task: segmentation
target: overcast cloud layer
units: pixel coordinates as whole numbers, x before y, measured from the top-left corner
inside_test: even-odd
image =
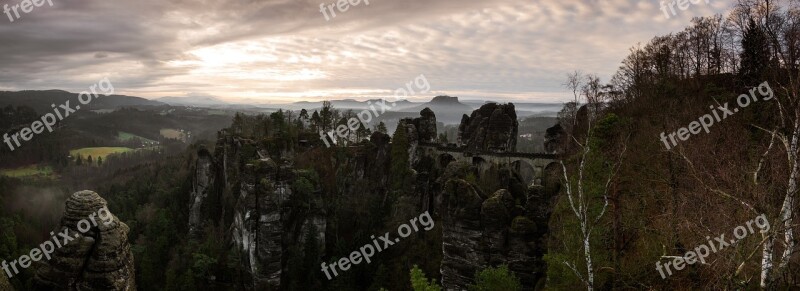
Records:
[[[468,99],[490,99],[523,102],[566,101],[562,85],[565,74],[574,70],[596,73],[606,82],[632,46],[656,36],[684,29],[693,17],[723,12],[733,4],[727,1],[713,0],[709,6],[702,2],[667,20],[656,0],[483,0],[370,0],[370,5],[359,4],[327,22],[319,9],[322,2],[302,0],[134,0],[53,0],[54,7],[45,4],[11,23],[6,15],[0,15],[0,90],[63,89],[78,93],[107,75],[112,81],[117,93],[152,98],[167,96],[209,95],[232,101],[283,102],[340,98],[363,98],[387,96],[421,73],[430,81],[433,92],[419,97],[427,99],[436,94],[447,94]],[[16,5],[20,0],[1,0],[0,5]]]

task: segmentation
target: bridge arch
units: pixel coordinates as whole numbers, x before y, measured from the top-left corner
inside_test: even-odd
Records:
[[[442,153],[437,156],[437,163],[440,168],[446,168],[448,164],[456,160],[454,156],[448,153]]]

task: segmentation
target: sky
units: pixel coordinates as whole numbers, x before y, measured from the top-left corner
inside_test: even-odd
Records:
[[[60,89],[78,93],[108,76],[118,94],[150,98],[169,96],[212,96],[231,102],[280,103],[351,98],[360,100],[391,96],[394,91],[423,74],[428,81],[432,91],[409,96],[410,101],[426,101],[436,95],[458,96],[462,99],[525,102],[562,102],[569,99],[563,85],[566,74],[575,70],[597,74],[604,82],[609,80],[634,45],[645,43],[655,36],[679,31],[689,25],[692,17],[724,13],[733,5],[731,0],[700,1],[668,19],[656,0],[380,0],[360,1],[343,12],[334,7],[336,18],[327,10],[328,20],[320,10],[320,4],[333,4],[334,0],[52,0],[52,6],[45,0],[44,4],[17,18],[13,11],[0,15],[0,91]],[[21,0],[0,0],[0,5],[17,5]]]

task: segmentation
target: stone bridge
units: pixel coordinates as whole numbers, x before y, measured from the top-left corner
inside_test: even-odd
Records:
[[[523,181],[528,185],[540,185],[546,169],[555,166],[558,161],[558,155],[553,154],[533,153],[499,152],[480,152],[478,153],[466,152],[464,148],[443,146],[438,144],[420,143],[419,150],[424,154],[431,157],[435,157],[436,164],[441,166],[445,165],[451,161],[456,161],[468,163],[478,167],[482,171],[487,170],[493,165],[509,165],[519,173]]]

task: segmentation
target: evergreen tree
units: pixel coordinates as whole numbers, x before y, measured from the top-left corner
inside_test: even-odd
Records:
[[[743,80],[749,84],[753,83],[760,82],[769,65],[770,57],[770,50],[767,36],[762,27],[751,18],[745,31],[742,40],[742,46],[740,74]]]
[[[383,121],[381,121],[376,125],[375,130],[376,132],[380,132],[386,134],[388,134],[388,130],[386,126]]]
[[[357,142],[359,142],[368,137],[372,134],[372,131],[362,123],[359,123],[359,127],[356,132],[356,136]]]
[[[299,117],[299,119],[304,121],[308,121],[309,117],[308,112],[306,109],[302,109],[300,112]]]
[[[321,122],[321,126],[324,131],[326,131],[334,127],[336,121],[333,106],[330,101],[324,101],[323,104],[322,110],[320,114]]]
[[[315,110],[311,117],[311,124],[314,131],[318,131],[322,121],[319,113]]]

